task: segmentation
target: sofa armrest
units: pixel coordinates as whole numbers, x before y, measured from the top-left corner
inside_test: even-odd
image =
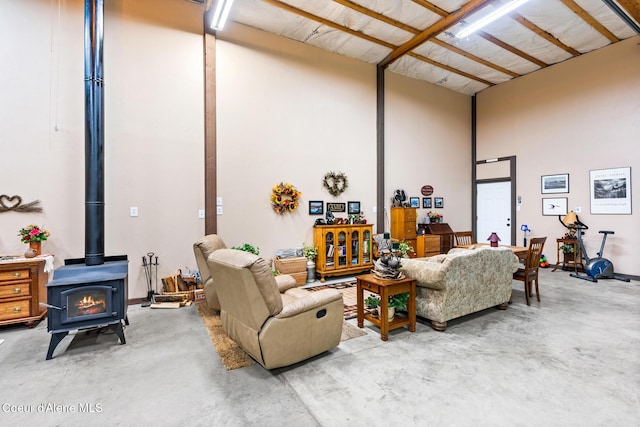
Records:
[[[445,282],[446,274],[448,267],[440,262],[428,262],[409,259],[403,259],[401,270],[405,275],[416,280],[416,285],[427,288],[440,290],[446,287]]]
[[[280,293],[283,293],[289,289],[297,287],[297,283],[294,277],[290,275],[285,274],[275,276],[275,280]]]
[[[342,294],[334,289],[324,289],[316,292],[304,291],[307,295],[301,298],[296,299],[294,302],[285,305],[280,313],[273,317],[280,318],[286,318],[318,308],[337,300],[342,300]]]

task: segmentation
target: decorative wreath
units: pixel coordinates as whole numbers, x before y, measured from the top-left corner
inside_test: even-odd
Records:
[[[323,179],[323,186],[328,190],[330,194],[334,196],[338,196],[348,188],[348,181],[347,177],[344,173],[340,172],[336,173],[332,171],[327,173],[326,173]]]
[[[272,193],[270,200],[274,211],[280,214],[287,212],[294,212],[299,205],[299,199],[302,193],[295,188],[291,183],[286,183],[281,182],[272,187]]]

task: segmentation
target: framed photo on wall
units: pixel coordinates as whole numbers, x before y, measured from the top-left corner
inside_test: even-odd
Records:
[[[565,215],[567,214],[567,198],[542,198],[542,214],[546,216]]]
[[[565,193],[569,193],[569,174],[560,174],[556,175],[547,175],[541,177],[541,194]]]
[[[428,209],[432,208],[432,198],[430,197],[424,197],[422,200],[422,207],[424,208],[428,208]]]
[[[410,207],[415,208],[419,208],[420,206],[420,199],[417,197],[410,197]]]
[[[322,201],[309,201],[309,215],[323,215],[324,213],[324,202]]]
[[[348,205],[348,210],[347,212],[349,215],[354,214],[359,214],[361,210],[360,207],[360,202],[358,201],[349,201],[347,207]]]
[[[594,170],[590,171],[590,208],[591,214],[631,214],[631,196],[632,192],[631,183],[631,167],[623,167],[621,168]]]
[[[443,208],[443,200],[445,200],[441,197],[435,197],[434,200],[434,208]]]

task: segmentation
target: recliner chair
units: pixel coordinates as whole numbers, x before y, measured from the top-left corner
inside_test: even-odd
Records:
[[[197,264],[203,285],[203,288],[207,304],[210,308],[219,311],[220,309],[220,304],[215,289],[214,282],[207,263],[207,259],[211,253],[217,250],[227,248],[224,242],[217,234],[211,234],[203,237],[193,244],[193,248]]]
[[[207,262],[216,283],[216,292],[221,308],[220,316],[224,332],[266,369],[271,369],[291,365],[322,353],[338,345],[340,341],[343,319],[343,302],[341,293],[331,288],[313,292],[297,288],[294,277],[286,275],[278,276],[279,280],[274,277],[271,268],[265,260],[251,253],[230,249],[219,249],[210,255]]]

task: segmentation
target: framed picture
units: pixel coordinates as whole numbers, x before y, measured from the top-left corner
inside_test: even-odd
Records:
[[[342,213],[346,212],[346,204],[344,203],[327,202],[327,211],[330,211],[336,213]]]
[[[632,214],[631,201],[631,196],[632,192],[631,183],[631,167],[620,168],[595,170],[590,171],[590,208],[591,214]]]
[[[359,214],[361,211],[360,206],[360,202],[358,201],[349,201],[347,210],[348,209],[347,213],[351,215],[352,214]]]
[[[443,208],[443,198],[441,197],[435,197],[434,200],[434,208]]]
[[[567,215],[567,197],[563,198],[542,198],[542,215]]]
[[[428,208],[428,209],[432,208],[432,198],[430,197],[424,197],[422,200],[422,207],[424,208]]]
[[[309,201],[309,215],[323,215],[324,213],[324,202],[322,201]]]
[[[564,193],[569,193],[569,174],[560,174],[556,175],[547,175],[541,177],[541,194]]]
[[[415,208],[419,208],[420,206],[420,199],[417,197],[410,197],[410,207]]]

